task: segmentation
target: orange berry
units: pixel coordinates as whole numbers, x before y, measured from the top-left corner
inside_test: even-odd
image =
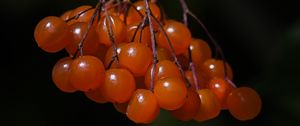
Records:
[[[235,88],[228,96],[227,101],[227,106],[231,114],[237,119],[242,121],[249,120],[253,119],[254,118],[258,115],[261,110],[262,104],[259,94],[254,90],[250,88],[246,87]]]
[[[175,110],[179,108],[185,103],[187,94],[187,89],[184,82],[181,78],[175,77],[167,77],[169,78],[164,78],[157,81],[154,86],[154,93],[161,108],[163,108],[167,110]]]
[[[156,67],[154,75],[154,84],[160,79],[168,77],[176,77],[180,78],[181,77],[180,72],[178,68],[175,63],[172,62],[167,60],[161,60],[163,61],[159,61],[156,65]],[[150,66],[152,67],[149,67],[145,76],[145,87],[148,89],[150,89],[151,79],[151,72],[153,68],[153,65]]]
[[[34,37],[39,47],[45,51],[50,53],[54,53],[59,51],[66,47],[66,45],[70,43],[72,41],[70,36],[69,27],[61,18],[53,16],[49,16],[41,20],[37,25],[34,32]]]
[[[191,34],[188,28],[183,24],[179,22],[172,20],[168,20],[164,26],[164,30],[165,30],[168,37],[169,37],[170,43],[171,43],[176,54],[176,55],[183,54],[188,48],[191,43],[192,39]],[[162,31],[158,36],[158,40],[157,43],[159,47],[162,47],[171,50],[165,35],[164,35]]]
[[[72,62],[70,70],[71,70],[70,81],[70,83],[77,89],[81,91],[86,91],[100,87],[104,81],[105,74],[105,70],[102,62],[97,58],[93,56],[81,56],[76,59]]]
[[[202,64],[202,68],[199,69],[202,69],[204,73],[207,73],[210,77],[211,78],[217,77],[222,78],[224,78],[224,67],[223,60],[212,59],[208,59]],[[233,75],[232,70],[229,64],[227,63],[226,62],[227,73],[227,77],[231,80],[233,79]]]
[[[154,120],[155,120],[158,115],[160,110],[157,100],[155,96],[151,91],[144,89],[137,89],[131,99],[128,105],[126,114],[128,118],[136,123],[141,123],[145,124],[150,123]]]
[[[193,119],[196,115],[197,114],[200,107],[201,103],[198,93],[192,88],[189,88],[188,90],[187,97],[185,102],[180,108],[176,110],[170,111],[172,116],[177,119],[183,121],[188,121]]]
[[[70,71],[70,66],[73,61],[70,57],[66,57],[61,59],[54,65],[52,72],[52,79],[54,83],[61,91],[69,93],[75,92],[77,90],[69,83]]]
[[[218,99],[221,104],[222,108],[227,108],[226,102],[228,94],[235,88],[228,82],[229,81],[222,79],[224,78],[215,78],[211,80],[208,87],[211,91],[215,93]]]
[[[126,68],[134,74],[134,76],[144,76],[148,68],[148,67],[152,62],[152,53],[150,49],[146,46],[144,44],[136,43],[128,43],[122,47],[122,51],[120,53],[119,58],[119,62],[122,67]]]
[[[206,60],[211,58],[212,56],[211,50],[208,44],[204,40],[200,39],[192,39],[191,43],[189,47],[191,51],[192,60],[194,64],[199,64],[199,65],[201,64]],[[188,50],[187,50],[184,55],[188,60],[189,56]]]
[[[202,89],[197,91],[199,95],[201,103],[200,107],[198,112],[194,118],[195,120],[200,122],[215,118],[216,117],[219,115],[221,108],[220,102],[218,101],[217,97],[213,92],[208,89]]]
[[[135,80],[134,77],[128,70],[124,69],[110,69],[106,71],[105,82],[102,87],[106,96],[110,99],[111,102],[118,103],[123,103],[129,101],[129,100],[131,97],[136,88]]]
[[[104,15],[106,16],[103,16],[97,26],[96,31],[98,34],[99,38],[99,42],[109,47],[110,46],[112,45],[112,42],[109,36],[109,31],[110,27],[113,33],[113,36],[115,40],[116,44],[123,42],[126,42],[125,37],[126,39],[126,33],[127,33],[125,24],[123,22],[118,16],[113,15],[107,16],[109,15]],[[111,27],[109,20],[112,22]]]

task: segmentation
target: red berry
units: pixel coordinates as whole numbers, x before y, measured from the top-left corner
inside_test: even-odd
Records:
[[[227,101],[227,106],[231,114],[237,119],[242,121],[249,120],[253,119],[254,118],[258,115],[261,110],[262,105],[260,97],[258,93],[254,90],[250,88],[246,87],[235,88],[228,96]]]
[[[96,89],[98,86],[99,88],[102,83],[103,85],[105,74],[105,70],[102,62],[97,58],[93,56],[81,56],[76,59],[75,59],[71,65],[71,69],[70,81],[73,86],[77,89],[81,91],[87,91],[91,89]]]
[[[52,79],[54,82],[54,83],[61,91],[69,93],[75,92],[77,90],[70,84],[69,80],[70,76],[70,66],[73,61],[70,57],[66,57],[61,59],[60,59],[55,65],[52,71]]]

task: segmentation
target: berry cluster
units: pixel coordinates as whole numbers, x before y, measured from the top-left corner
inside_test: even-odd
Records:
[[[51,53],[57,52],[64,49],[68,52],[69,56],[61,59],[55,65],[52,72],[52,78],[55,84],[61,91],[69,93],[77,91],[81,91],[90,99],[98,103],[104,103],[111,102],[117,110],[127,115],[128,118],[137,123],[151,123],[158,115],[161,108],[169,111],[174,118],[184,121],[194,120],[199,121],[205,121],[214,118],[219,115],[221,110],[228,109],[233,116],[239,120],[247,120],[252,119],[257,116],[261,109],[261,101],[259,96],[254,89],[246,87],[236,87],[232,81],[233,75],[230,65],[226,62],[224,57],[221,59],[213,58],[211,50],[207,42],[201,39],[193,38],[186,24],[174,20],[162,18],[160,9],[154,2],[142,1],[137,1],[133,3],[127,0],[119,1],[109,0],[111,1],[100,0],[96,7],[85,5],[76,8],[72,10],[67,11],[59,17],[54,16],[50,16],[43,19],[37,24],[34,34],[35,39],[39,47],[45,51]],[[219,47],[216,47],[219,53],[221,52]],[[190,11],[185,12],[192,14]]]

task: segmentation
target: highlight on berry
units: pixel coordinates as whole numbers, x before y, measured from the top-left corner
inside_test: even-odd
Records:
[[[157,117],[161,109],[168,111],[176,119],[183,121],[187,121],[194,120],[200,122],[207,121],[216,117],[220,114],[221,110],[228,110],[234,118],[241,121],[250,120],[256,117],[261,111],[262,103],[259,94],[253,89],[249,87],[238,87],[233,81],[234,71],[226,60],[221,48],[202,22],[189,9],[185,0],[178,0],[183,10],[183,21],[177,21],[163,16],[161,8],[157,5],[156,0],[138,0],[133,2],[129,0],[99,0],[96,6],[84,5],[66,11],[60,16],[48,16],[42,19],[36,26],[34,33],[34,37],[37,44],[41,49],[49,53],[55,53],[64,50],[69,54],[56,62],[52,72],[52,80],[59,90],[66,93],[82,92],[91,100],[100,104],[107,103],[112,103],[116,110],[126,115],[130,120],[140,124],[147,124],[153,122]],[[188,25],[188,19],[192,19],[198,22],[200,28],[204,30],[209,39],[205,40],[193,37]]]

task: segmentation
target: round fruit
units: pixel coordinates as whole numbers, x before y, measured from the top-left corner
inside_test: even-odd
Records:
[[[126,42],[125,37],[126,39],[126,33],[127,33],[125,24],[123,22],[118,16],[112,15],[107,15],[103,16],[97,26],[96,31],[97,32],[99,37],[99,41],[100,43],[105,45],[109,47],[110,45],[111,47],[112,43],[109,33],[109,28],[113,33],[113,37],[116,44],[123,42]],[[109,19],[111,21],[111,25],[109,21]]]
[[[156,65],[156,67],[154,75],[154,84],[160,79],[168,77],[176,77],[180,78],[181,77],[180,72],[178,68],[175,63],[172,62],[168,60],[161,60],[163,61],[159,61]],[[149,67],[145,76],[145,87],[148,89],[150,89],[151,79],[151,72],[153,69],[153,65],[150,67]]]
[[[118,103],[123,103],[129,101],[129,100],[131,97],[136,88],[135,80],[134,77],[128,70],[124,69],[110,69],[106,71],[105,81],[102,87],[104,91],[106,96],[110,99],[111,102]]]
[[[219,115],[221,108],[220,102],[218,101],[217,97],[213,92],[208,89],[202,89],[197,91],[200,98],[201,104],[199,110],[197,114],[194,118],[195,120],[200,122],[215,118],[216,117]]]
[[[52,71],[52,79],[54,82],[54,83],[61,91],[69,93],[75,92],[77,90],[69,83],[70,71],[70,66],[73,61],[70,57],[67,57],[60,59],[55,65]]]
[[[188,28],[183,24],[179,22],[173,20],[168,20],[164,26],[164,29],[167,35],[168,38],[169,36],[170,43],[172,46],[176,54],[176,55],[183,54],[188,48],[191,43],[192,39],[191,34]],[[165,34],[164,36],[163,32],[160,32],[158,36],[158,40],[157,42],[159,46],[171,50],[171,48],[167,40]]]
[[[237,119],[242,121],[249,120],[253,119],[254,118],[258,115],[261,110],[262,103],[259,95],[256,91],[250,88],[246,87],[235,88],[228,96],[227,101],[227,106],[231,114]]]
[[[119,58],[119,62],[122,67],[126,68],[134,74],[134,76],[144,76],[149,66],[152,62],[152,53],[151,51],[146,45],[138,43],[128,43],[122,47],[122,51],[120,53]]]
[[[34,32],[34,36],[37,43],[39,47],[45,51],[50,53],[54,53],[59,51],[66,47],[66,45],[70,43],[71,41],[70,33],[69,31],[69,27],[61,18],[53,16],[49,16],[41,20],[37,25]]]
[[[228,82],[229,81],[222,79],[224,78],[215,78],[211,80],[208,87],[211,91],[215,93],[219,101],[224,109],[227,108],[226,102],[228,94],[235,88]]]
[[[154,94],[156,97],[161,108],[163,108],[167,110],[175,110],[179,108],[185,103],[187,94],[187,89],[184,82],[181,78],[177,77],[167,77],[169,78],[164,78],[157,81],[154,86]]]
[[[192,88],[189,88],[188,90],[187,97],[185,102],[180,108],[176,110],[170,111],[172,116],[177,119],[183,121],[188,121],[193,119],[196,115],[197,114],[200,107],[201,103],[198,93]]]
[[[81,91],[87,91],[92,89],[96,89],[98,86],[99,88],[102,83],[103,85],[105,74],[105,70],[102,62],[97,58],[93,56],[81,56],[76,59],[72,62],[70,70],[71,70],[70,81],[73,86],[77,89]]]
[[[144,89],[137,89],[131,99],[128,105],[126,114],[128,118],[136,123],[141,123],[146,124],[151,122],[154,120],[155,120],[159,113],[160,109],[156,98],[152,92],[148,90]]]

